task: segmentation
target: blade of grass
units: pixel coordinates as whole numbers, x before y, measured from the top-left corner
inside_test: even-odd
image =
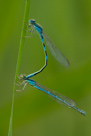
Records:
[[[25,38],[24,37],[26,33],[26,31],[25,31],[27,26],[26,25],[24,22],[28,23],[26,22],[28,22],[28,18],[30,5],[30,0],[26,0],[25,10],[23,23],[21,35],[20,44],[18,56],[16,68],[15,76],[14,83],[15,83],[13,89],[12,103],[11,112],[10,121],[9,125],[9,129],[8,136],[12,136],[12,126],[13,114],[14,102],[14,98],[16,85],[15,85],[17,81],[17,76],[19,72],[20,64],[23,50]]]

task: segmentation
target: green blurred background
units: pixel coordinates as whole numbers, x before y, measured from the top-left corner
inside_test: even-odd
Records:
[[[63,105],[60,105],[38,90],[28,85],[24,92],[15,92],[14,112],[13,121],[13,136],[26,136],[24,135],[31,136],[29,135],[36,136],[91,136],[91,0],[63,0],[31,0],[30,8],[29,19],[35,19],[43,28],[45,32],[61,51],[70,61],[70,67],[67,69],[61,66],[53,57],[49,51],[47,47],[48,57],[48,65],[44,71],[38,75],[33,78],[38,82],[44,85],[73,99],[77,103],[77,107],[86,111],[87,115],[84,116],[73,110]],[[0,0],[0,30],[1,34],[0,39],[0,136],[8,136],[8,131],[11,111],[12,95],[13,86],[15,74],[17,59],[19,48],[20,39],[24,14],[26,0],[13,0],[6,1]],[[43,66],[44,62],[44,54],[42,44],[38,34],[35,33],[35,37],[30,38],[25,40],[24,50],[23,52],[20,70],[19,74],[25,74],[27,75],[38,70]]]

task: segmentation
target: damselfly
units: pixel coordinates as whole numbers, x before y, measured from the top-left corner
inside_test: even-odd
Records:
[[[53,99],[59,103],[62,103],[68,106],[69,107],[73,108],[74,109],[83,115],[86,115],[86,112],[77,108],[75,102],[71,99],[63,95],[48,88],[39,83],[38,83],[34,80],[28,78],[28,76],[26,76],[22,74],[23,75],[20,75],[19,79],[22,80],[23,80],[21,84],[19,85],[24,87],[23,88],[22,90],[15,90],[18,91],[24,91],[25,88],[27,84],[30,84],[32,86],[45,93],[49,96],[53,98]]]
[[[31,19],[29,22],[29,26],[27,26],[32,28],[30,30],[31,34],[34,32],[34,29],[36,29],[36,30],[39,34],[44,48],[45,56],[45,65],[38,71],[30,75],[28,75],[28,78],[32,76],[31,75],[33,76],[41,72],[47,65],[47,54],[44,41],[43,36],[45,37],[47,45],[50,51],[56,60],[61,64],[66,67],[69,67],[69,62],[66,58],[59,50],[52,42],[49,38],[44,32],[42,27],[38,24],[34,21],[36,20]],[[31,37],[31,35],[30,36],[25,36],[27,37]]]

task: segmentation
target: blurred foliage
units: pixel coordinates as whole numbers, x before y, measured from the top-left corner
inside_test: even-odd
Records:
[[[70,61],[70,68],[67,69],[61,66],[52,56],[47,47],[48,57],[48,65],[44,71],[38,75],[33,78],[40,83],[71,98],[76,102],[78,107],[86,111],[88,113],[85,117],[73,110],[62,105],[61,106],[52,100],[44,94],[28,85],[25,90],[23,93],[15,92],[14,114],[13,119],[13,136],[25,135],[30,136],[30,135],[37,136],[61,136],[59,135],[68,136],[91,136],[91,119],[90,115],[91,111],[91,57],[91,0],[84,1],[72,0],[66,1],[68,0],[63,1],[57,0],[58,1],[50,0],[40,0],[36,1],[31,1],[29,19],[35,19],[43,28],[45,32],[56,45]],[[16,65],[18,53],[23,20],[25,4],[26,0],[6,1],[0,0],[0,30],[1,34],[0,39],[0,84],[0,136],[5,136],[8,134],[10,115],[11,110],[12,94]],[[44,54],[42,44],[38,34],[35,33],[35,36],[31,38],[25,40],[25,44],[22,59],[20,70],[20,74],[22,73],[27,75],[38,70],[43,66],[44,62]]]

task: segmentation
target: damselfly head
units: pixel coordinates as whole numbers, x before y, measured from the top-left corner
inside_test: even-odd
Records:
[[[22,74],[19,76],[20,81],[21,80],[25,80],[26,79],[26,75]]]
[[[36,20],[32,19],[28,22],[31,24],[35,24],[35,21]]]

